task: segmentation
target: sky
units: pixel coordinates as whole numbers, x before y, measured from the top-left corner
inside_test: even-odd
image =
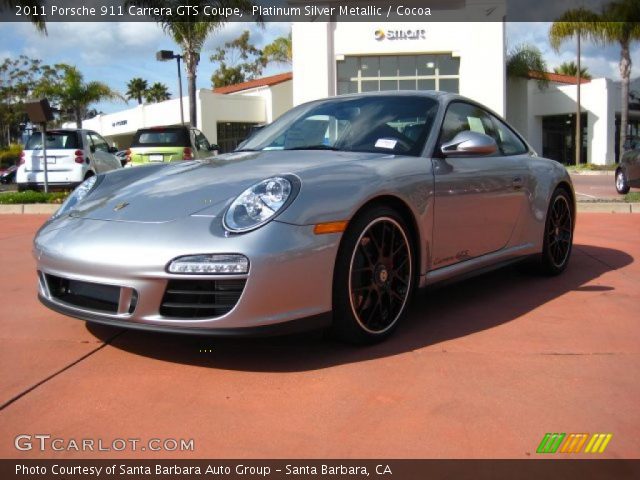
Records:
[[[63,63],[74,64],[83,72],[87,81],[99,79],[121,93],[126,92],[126,84],[132,77],[141,77],[152,83],[161,82],[167,85],[174,98],[177,91],[177,77],[175,62],[156,62],[154,53],[160,49],[177,50],[176,46],[157,24],[151,22],[133,23],[67,23],[51,22],[47,24],[48,37],[38,33],[30,23],[0,23],[0,61],[6,57],[14,57],[20,54],[42,59],[46,64]],[[210,78],[216,66],[208,60],[215,48],[237,37],[246,29],[250,30],[252,41],[261,48],[276,38],[289,34],[290,23],[266,23],[263,28],[251,23],[229,23],[210,36],[202,52],[198,73],[198,88],[211,88]],[[547,35],[550,23],[507,23],[506,29],[508,50],[523,42],[533,44],[541,50],[550,70],[564,61],[575,60],[575,41],[565,42],[560,52],[554,52],[549,44]],[[619,80],[618,64],[619,48],[615,45],[604,47],[583,42],[582,63],[595,78],[603,76]],[[640,76],[640,44],[632,45],[632,78]],[[123,102],[105,102],[95,106],[97,110],[109,113],[127,108]],[[266,76],[288,70],[287,66],[271,65],[262,73]],[[133,107],[135,102],[129,101],[128,107]],[[186,95],[186,82],[183,86]]]

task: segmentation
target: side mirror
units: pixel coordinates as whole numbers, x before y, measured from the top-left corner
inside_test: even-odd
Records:
[[[211,151],[219,151],[220,149],[219,145],[215,144],[210,144],[209,149]]]
[[[96,151],[96,147],[93,145],[90,146],[90,151],[91,153],[95,153]]]
[[[112,146],[108,148],[108,152],[112,154],[114,154],[118,152],[119,151],[118,148]]]
[[[488,135],[472,131],[464,131],[457,134],[452,141],[441,146],[441,152],[446,156],[478,156],[494,154],[498,151],[498,147],[496,141]]]

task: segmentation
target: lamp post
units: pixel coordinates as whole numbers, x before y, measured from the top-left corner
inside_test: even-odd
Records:
[[[179,54],[175,54],[173,51],[165,50],[161,50],[156,53],[156,59],[159,61],[168,61],[173,59],[177,60],[178,77],[179,89],[180,111],[181,124],[184,124],[183,97],[182,88],[182,79],[181,74],[180,61],[183,57]]]

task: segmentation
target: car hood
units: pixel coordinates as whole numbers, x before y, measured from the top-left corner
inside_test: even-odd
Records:
[[[318,171],[335,174],[340,167],[364,160],[388,157],[384,154],[328,151],[268,151],[264,152],[239,152],[217,156],[204,160],[128,168],[106,174],[96,189],[72,211],[71,216],[98,220],[157,223],[168,222],[192,214],[219,216],[232,200],[250,186],[270,176],[293,174],[300,177],[304,186],[304,177],[310,174],[317,175]]]

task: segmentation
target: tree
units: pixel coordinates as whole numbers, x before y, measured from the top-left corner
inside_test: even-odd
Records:
[[[554,68],[555,73],[574,77],[578,75],[578,69],[577,64],[573,61],[568,62],[564,62],[559,66]],[[588,71],[587,67],[580,67],[580,77],[589,80],[592,78]]]
[[[539,49],[533,45],[527,44],[520,44],[509,51],[507,55],[506,68],[508,77],[515,77],[530,78],[531,72],[540,72],[540,76],[537,79],[538,87],[543,88],[548,85],[548,78],[546,77],[547,65]]]
[[[292,63],[292,35],[290,31],[289,36],[276,38],[273,42],[264,47],[263,54],[268,63],[269,62],[291,65]]]
[[[46,24],[43,16],[39,14],[45,3],[41,0],[0,0],[0,11],[8,10],[15,12],[17,6],[29,8],[27,17],[40,33],[47,34]]]
[[[619,0],[606,4],[600,14],[581,8],[567,11],[560,19],[552,24],[549,34],[552,46],[557,50],[564,40],[573,36],[584,37],[599,45],[620,44],[620,56],[619,69],[621,77],[621,113],[619,154],[622,155],[627,132],[629,105],[629,90],[631,67],[630,47],[632,43],[640,40],[640,3],[636,0]]]
[[[59,63],[56,67],[58,74],[53,80],[45,79],[36,89],[37,93],[48,97],[60,110],[62,114],[70,113],[73,117],[78,128],[82,128],[82,122],[91,104],[106,100],[115,100],[119,99],[125,101],[121,95],[102,82],[97,81],[85,82],[82,74],[76,67]]]
[[[0,144],[10,143],[11,139],[17,138],[20,133],[20,125],[27,120],[23,105],[26,100],[35,96],[35,87],[45,78],[55,78],[55,70],[50,66],[43,64],[41,60],[29,58],[23,54],[15,58],[6,58],[0,64],[0,130],[2,134],[0,138]]]
[[[181,47],[188,84],[188,89],[190,117],[190,123],[194,128],[197,124],[196,92],[197,70],[201,51],[205,42],[212,33],[219,29],[227,22],[228,18],[222,14],[210,15],[204,15],[205,6],[209,6],[208,12],[218,11],[217,7],[236,8],[244,14],[251,14],[253,5],[250,0],[194,0],[188,2],[191,7],[198,7],[198,14],[191,14],[186,18],[177,14],[178,6],[183,6],[185,2],[181,0],[127,0],[124,4],[142,7],[152,7],[156,13],[153,17],[162,27],[165,32]]]
[[[170,99],[171,95],[169,94],[168,87],[162,83],[156,81],[145,93],[145,98],[147,102],[152,103],[156,103],[164,101]]]
[[[127,85],[127,89],[126,96],[127,99],[136,99],[139,105],[143,103],[143,96],[144,98],[148,89],[148,82],[142,78],[136,77],[130,80]]]
[[[218,67],[212,76],[211,80],[214,88],[235,84],[254,79],[260,75],[268,62],[262,50],[255,47],[250,40],[250,32],[246,29],[239,37],[229,42],[226,42],[223,47],[218,47],[213,55],[211,55],[210,60],[217,63]]]

